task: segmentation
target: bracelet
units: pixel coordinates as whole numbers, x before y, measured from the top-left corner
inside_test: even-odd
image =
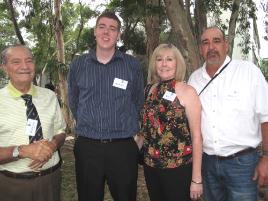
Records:
[[[191,180],[192,183],[197,184],[202,184],[202,181],[198,182],[193,180]]]

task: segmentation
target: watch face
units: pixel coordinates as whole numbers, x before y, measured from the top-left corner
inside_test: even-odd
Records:
[[[13,158],[17,158],[19,156],[19,152],[18,147],[17,145],[14,149],[12,154]]]

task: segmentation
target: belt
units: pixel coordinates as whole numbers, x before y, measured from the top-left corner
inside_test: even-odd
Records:
[[[211,156],[215,156],[217,159],[222,160],[232,159],[236,157],[250,153],[256,150],[256,148],[254,148],[250,147],[252,148],[248,148],[237,152],[228,156],[223,156],[213,155]]]
[[[116,138],[102,139],[98,139],[90,138],[82,136],[78,136],[78,139],[87,140],[92,142],[103,143],[108,143],[117,142],[128,141],[133,140],[133,137],[121,138]]]
[[[43,176],[47,175],[54,172],[55,171],[61,166],[61,161],[57,164],[56,165],[44,170],[34,172],[34,171],[27,172],[21,173],[16,173],[5,170],[1,171],[0,172],[1,173],[8,177],[20,179],[30,179]]]

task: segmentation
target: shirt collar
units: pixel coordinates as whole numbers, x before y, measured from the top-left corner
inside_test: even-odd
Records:
[[[204,63],[201,70],[202,70],[202,76],[207,79],[211,79],[211,78],[208,74],[206,70],[206,63]],[[217,71],[215,74],[217,74],[229,61],[230,63],[231,58],[227,55],[225,59],[225,60],[221,66]]]
[[[110,61],[110,62],[117,59],[122,59],[123,57],[123,53],[120,51],[116,49],[114,54],[111,60]],[[92,60],[99,63],[98,59],[97,61],[96,51],[95,49],[91,49],[90,51],[89,49],[89,55]]]
[[[7,90],[8,92],[11,96],[17,98],[15,97],[19,97],[24,94],[22,93],[14,87],[10,81],[9,82],[7,86]],[[31,95],[33,96],[37,96],[37,92],[36,88],[32,83],[31,86],[28,92],[26,93]]]

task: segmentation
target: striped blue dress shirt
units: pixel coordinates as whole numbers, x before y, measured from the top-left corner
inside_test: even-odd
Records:
[[[91,50],[88,54],[83,55],[74,60],[71,64],[68,79],[68,87],[69,105],[76,122],[76,134],[79,136],[83,136],[96,139],[125,138],[135,135],[139,130],[139,112],[143,105],[144,96],[143,93],[143,71],[138,61],[133,57],[116,50],[116,51],[113,57],[107,64],[103,64],[97,61],[95,50]],[[126,89],[113,86],[116,77],[122,81],[127,81]]]

